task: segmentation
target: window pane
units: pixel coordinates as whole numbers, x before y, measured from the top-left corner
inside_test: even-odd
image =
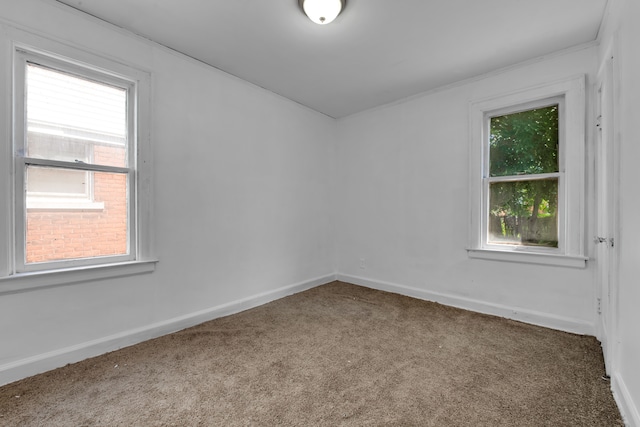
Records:
[[[41,196],[52,197],[77,198],[90,199],[89,186],[89,173],[84,171],[53,168],[29,168],[27,171],[27,197],[36,197]]]
[[[57,188],[63,188],[69,173],[80,173],[87,177],[93,186],[93,203],[87,204],[84,210],[81,204],[70,204],[66,209],[49,208],[28,209],[26,215],[26,262],[30,263],[114,255],[123,255],[128,253],[128,237],[127,174],[96,172],[88,172],[57,168],[48,168],[36,166],[27,166],[27,177],[47,175],[51,179],[58,179]],[[96,209],[96,204],[101,209]]]
[[[558,162],[558,104],[549,107],[530,110],[502,116],[492,117],[490,121],[490,165],[489,176],[506,176],[530,174],[552,173],[559,171]]]
[[[26,155],[30,157],[69,161],[76,161],[121,167],[126,167],[127,125],[127,93],[125,89],[85,79],[34,64],[27,64],[27,140]]]
[[[524,245],[537,246],[558,247],[558,178],[538,180],[527,180],[511,182],[495,182],[490,184],[489,192],[488,243],[493,244]]]

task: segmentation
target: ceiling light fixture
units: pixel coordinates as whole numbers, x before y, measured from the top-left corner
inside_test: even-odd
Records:
[[[299,4],[304,13],[308,16],[310,20],[318,24],[324,25],[333,21],[343,10],[346,4],[346,0],[299,0]]]

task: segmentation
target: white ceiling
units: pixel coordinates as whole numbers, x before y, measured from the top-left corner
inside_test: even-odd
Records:
[[[332,117],[338,118],[576,45],[596,40],[608,0],[348,0],[346,10],[332,23],[323,27],[312,23],[299,9],[297,0],[60,0],[59,1],[162,44]]]

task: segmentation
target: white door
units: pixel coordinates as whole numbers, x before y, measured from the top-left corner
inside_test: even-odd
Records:
[[[609,56],[599,75],[597,99],[598,103],[597,133],[595,155],[596,223],[596,237],[594,235],[596,263],[596,276],[599,293],[598,306],[598,311],[600,318],[600,333],[605,361],[609,372],[612,357],[614,332],[613,318],[612,277],[615,250],[614,227],[615,213],[614,186],[614,127],[613,58]]]

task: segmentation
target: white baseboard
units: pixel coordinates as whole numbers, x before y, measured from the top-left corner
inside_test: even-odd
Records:
[[[342,274],[330,274],[241,299],[225,304],[105,337],[12,362],[0,366],[0,386],[17,380],[112,351],[184,329],[217,318],[240,312],[292,294],[300,292],[337,280],[384,291],[391,292],[473,311],[489,314],[569,332],[593,335],[595,331],[595,325],[583,321],[530,310],[525,310],[468,298],[414,288],[402,285]],[[632,402],[626,393],[627,401]]]
[[[0,386],[34,375],[112,351],[184,329],[213,319],[229,315],[262,305],[271,301],[316,287],[336,280],[336,274],[331,274],[283,287],[214,307],[123,332],[23,359],[0,366]]]
[[[532,310],[513,307],[444,293],[429,291],[397,284],[337,273],[337,280],[379,290],[391,292],[468,310],[497,316],[559,330],[584,335],[595,335],[595,324],[579,319],[575,319]]]
[[[626,426],[629,427],[640,427],[640,414],[639,409],[636,405],[627,387],[619,373],[615,373],[611,378],[611,386],[614,398],[620,411]]]

